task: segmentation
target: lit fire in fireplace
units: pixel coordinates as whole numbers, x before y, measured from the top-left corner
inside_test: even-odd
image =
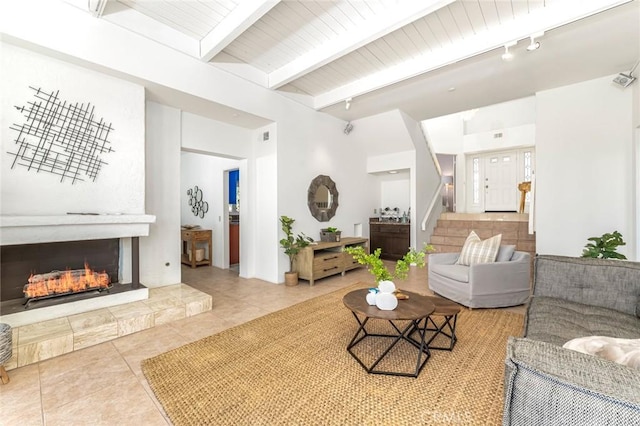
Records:
[[[45,298],[50,296],[61,295],[84,292],[94,290],[110,289],[110,282],[109,275],[105,272],[95,272],[85,262],[85,268],[76,270],[56,271],[43,274],[33,274],[29,277],[28,282],[24,287],[24,296],[29,299],[38,298]]]

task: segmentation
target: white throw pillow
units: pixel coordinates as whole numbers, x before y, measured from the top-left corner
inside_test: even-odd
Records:
[[[640,369],[640,339],[626,339],[601,336],[587,336],[573,339],[564,344],[563,347],[569,349],[603,358],[631,367]]]
[[[471,231],[464,244],[460,255],[456,263],[462,265],[470,266],[475,264],[495,262],[500,245],[502,234],[499,234],[483,241],[478,236],[474,231]]]

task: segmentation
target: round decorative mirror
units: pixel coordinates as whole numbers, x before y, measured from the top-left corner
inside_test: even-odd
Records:
[[[312,216],[322,223],[330,220],[334,216],[338,206],[338,192],[334,181],[328,176],[324,175],[320,175],[312,180],[308,190],[308,206],[311,212]]]

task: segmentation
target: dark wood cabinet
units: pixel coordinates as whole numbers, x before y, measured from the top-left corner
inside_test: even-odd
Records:
[[[396,260],[400,259],[408,252],[410,244],[410,224],[375,222],[370,222],[370,252],[373,253],[377,248],[381,248],[381,258],[387,260]]]
[[[239,258],[239,230],[240,224],[229,223],[229,249],[230,265],[238,264],[240,259]]]

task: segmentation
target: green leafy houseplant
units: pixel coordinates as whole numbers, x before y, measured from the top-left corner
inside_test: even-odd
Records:
[[[397,261],[393,272],[389,271],[380,257],[381,253],[380,247],[372,253],[368,254],[362,246],[346,247],[345,251],[353,256],[356,261],[360,264],[366,265],[369,272],[374,276],[377,283],[384,280],[405,279],[408,275],[410,265],[415,265],[419,267],[424,267],[426,263],[426,254],[435,250],[431,245],[425,244],[422,250],[418,250],[411,248],[403,257]]]
[[[303,232],[294,237],[292,229],[295,220],[284,215],[279,218],[280,220],[282,230],[285,234],[285,238],[280,240],[280,244],[286,254],[289,258],[290,267],[289,268],[289,273],[293,272],[293,263],[297,254],[298,254],[301,249],[309,245],[314,240],[310,237],[307,237]]]
[[[582,257],[587,258],[621,259],[625,260],[627,259],[625,255],[617,252],[617,247],[626,245],[621,234],[617,230],[612,233],[606,233],[599,237],[591,237],[587,240],[593,242],[587,243],[582,253]]]
[[[338,228],[334,227],[327,227],[326,230],[328,232],[334,233],[338,232]]]

